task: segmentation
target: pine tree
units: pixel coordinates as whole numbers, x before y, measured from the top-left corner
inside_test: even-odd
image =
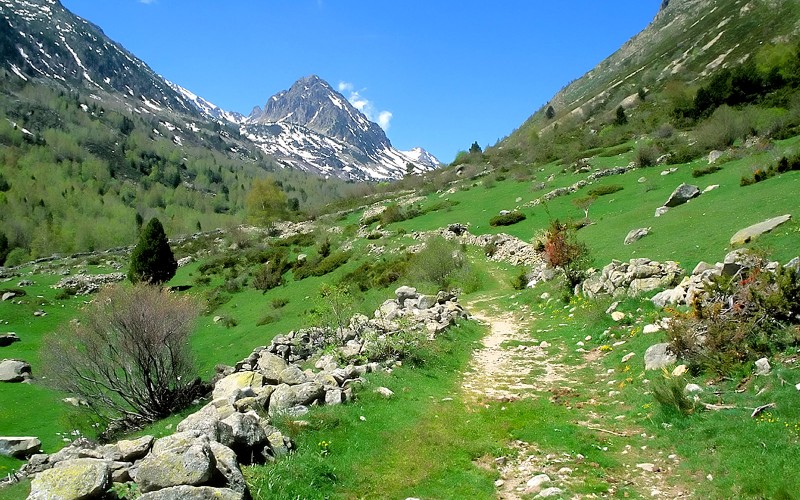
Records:
[[[172,252],[162,225],[157,218],[152,218],[142,232],[138,242],[131,255],[128,277],[132,283],[143,282],[154,284],[161,284],[171,279],[176,274],[177,263]]]

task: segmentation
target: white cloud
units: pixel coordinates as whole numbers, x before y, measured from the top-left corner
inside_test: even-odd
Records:
[[[377,123],[385,131],[389,130],[393,113],[387,110],[378,110],[371,101],[362,95],[362,92],[367,89],[356,90],[353,83],[341,81],[337,87],[338,91],[343,94],[347,98],[351,105],[364,114],[369,120]]]

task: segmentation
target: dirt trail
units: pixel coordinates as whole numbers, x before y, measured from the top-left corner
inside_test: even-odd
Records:
[[[596,367],[601,378],[600,352],[596,350],[588,352],[582,365],[561,363],[566,355],[566,345],[553,345],[535,338],[531,333],[539,316],[522,306],[513,312],[501,310],[497,304],[498,297],[485,297],[466,304],[466,308],[474,318],[488,327],[490,332],[482,339],[482,347],[476,350],[464,378],[464,400],[474,404],[485,404],[492,401],[513,401],[526,398],[552,397],[553,393],[579,387],[578,370],[591,366]],[[496,460],[494,465],[501,476],[496,483],[498,499],[509,500],[533,497],[541,488],[559,486],[569,490],[569,485],[581,482],[580,477],[573,477],[573,459],[541,449],[534,443],[516,441],[508,444],[517,454]],[[657,498],[690,498],[686,493],[667,484],[668,474],[658,470],[650,472],[627,466],[626,470],[615,473],[617,482],[633,487],[643,496]],[[636,462],[650,462],[653,458],[650,452],[628,445],[624,448],[639,456],[629,458]],[[530,487],[528,481],[541,473],[547,473],[552,481],[546,485]],[[640,430],[631,430],[629,434],[617,437],[626,439]],[[568,495],[572,498],[581,498],[581,495]],[[591,427],[587,421],[582,424]]]

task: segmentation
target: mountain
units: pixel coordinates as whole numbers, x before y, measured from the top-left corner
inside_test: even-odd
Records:
[[[435,156],[424,149],[419,147],[406,151],[402,151],[403,155],[410,159],[412,163],[434,167],[440,165],[441,163]]]
[[[282,91],[269,98],[263,108],[257,106],[244,120],[233,121],[242,127],[240,132],[283,165],[326,176],[334,176],[351,180],[382,180],[402,178],[406,173],[419,173],[438,167],[438,162],[426,152],[408,155],[394,148],[382,129],[349,103],[347,99],[318,76],[313,75],[298,80],[287,90]]]
[[[179,112],[190,115],[198,115],[197,109],[142,61],[108,38],[99,27],[72,14],[56,0],[0,0],[0,59],[5,67],[22,79],[48,79],[73,88],[86,88],[91,92],[109,94],[128,103],[131,109],[141,113]]]

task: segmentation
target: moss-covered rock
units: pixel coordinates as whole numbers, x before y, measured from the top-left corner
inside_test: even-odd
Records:
[[[29,500],[87,500],[99,498],[103,495],[109,484],[110,478],[110,462],[103,460],[83,458],[60,462],[53,468],[40,473],[32,480]]]

